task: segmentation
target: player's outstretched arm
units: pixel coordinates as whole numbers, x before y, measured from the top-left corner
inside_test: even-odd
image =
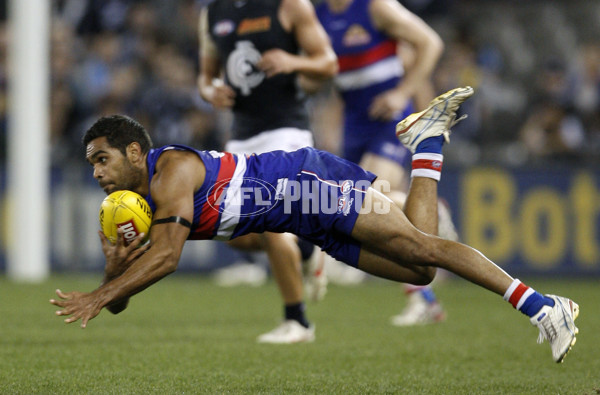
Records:
[[[58,299],[51,299],[50,303],[63,308],[55,313],[60,316],[68,316],[65,320],[66,324],[80,320],[82,328],[86,327],[89,320],[98,315],[102,308],[130,297],[143,290],[176,270],[183,246],[189,234],[189,227],[178,223],[164,223],[153,227],[150,236],[150,248],[136,260],[119,276],[89,293],[74,292],[66,293],[57,290]],[[157,221],[163,218],[178,217],[193,220],[193,196],[195,190],[201,186],[204,180],[205,169],[200,159],[195,154],[170,151],[163,154],[157,163],[156,170],[150,188],[156,207],[154,217]]]

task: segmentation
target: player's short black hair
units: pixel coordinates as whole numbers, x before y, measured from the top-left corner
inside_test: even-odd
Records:
[[[151,138],[146,130],[140,123],[129,117],[122,115],[112,115],[99,118],[87,131],[82,140],[84,148],[93,140],[100,137],[106,137],[110,146],[119,149],[125,155],[127,146],[133,142],[139,143],[144,154],[152,148],[153,144]]]

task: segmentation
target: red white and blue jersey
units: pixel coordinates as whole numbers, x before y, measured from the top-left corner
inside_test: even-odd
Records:
[[[179,145],[172,145],[150,150],[147,159],[150,184],[154,175],[156,163],[161,154],[169,150],[181,150],[195,152],[202,160],[206,169],[205,181],[202,186],[194,195],[194,215],[190,234],[187,239],[197,239],[230,238],[233,230],[237,224],[232,224],[227,216],[223,217],[220,209],[224,198],[223,194],[227,189],[226,187],[237,179],[241,178],[245,169],[245,157],[232,154],[212,151],[202,151]],[[150,193],[146,198],[153,212],[156,208]],[[210,186],[221,186],[211,194]]]
[[[399,142],[395,135],[395,124],[414,111],[412,104],[390,121],[382,121],[371,119],[368,112],[375,97],[385,91],[395,88],[404,74],[403,64],[397,54],[398,43],[373,25],[369,9],[370,0],[352,0],[347,9],[341,12],[333,12],[325,0],[316,8],[317,16],[328,34],[335,52],[338,56],[339,72],[335,79],[335,84],[344,102],[344,128],[343,157],[358,164],[366,152],[385,157],[404,165],[411,159],[409,153]]]
[[[336,258],[352,265],[357,265],[361,245],[350,237],[361,207],[364,194],[376,176],[351,163],[326,152],[306,147],[293,152],[275,151],[257,155],[238,155],[226,152],[202,151],[180,145],[171,145],[150,150],[147,159],[150,185],[155,172],[156,163],[161,154],[169,150],[183,150],[196,153],[204,163],[206,173],[204,183],[194,194],[194,211],[191,229],[188,239],[205,239],[228,240],[248,233],[277,232],[290,232],[311,241]],[[153,212],[157,209],[150,193],[146,198]]]
[[[353,0],[345,11],[338,13],[333,13],[325,0],[316,9],[318,17],[330,37],[334,50],[338,57],[339,72],[335,79],[335,85],[342,95],[347,109],[347,113],[359,112],[365,114],[374,96],[384,91],[395,87],[404,73],[403,67],[397,55],[397,42],[375,28],[371,21],[369,9],[370,0]]]

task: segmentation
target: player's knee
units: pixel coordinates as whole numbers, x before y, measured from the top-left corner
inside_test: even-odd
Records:
[[[294,250],[298,249],[296,241],[296,236],[292,234],[288,233],[279,233],[265,232],[258,235],[262,249],[266,251],[273,248],[284,248]]]
[[[244,251],[259,251],[263,249],[260,238],[257,234],[248,234],[228,241],[227,244],[236,249]]]
[[[435,276],[436,271],[436,267],[440,261],[442,252],[443,253],[440,241],[443,240],[436,237],[425,236],[410,241],[411,245],[408,247],[404,247],[397,253],[406,261],[423,268],[423,275],[431,282]],[[395,245],[401,246],[402,241],[400,240]]]

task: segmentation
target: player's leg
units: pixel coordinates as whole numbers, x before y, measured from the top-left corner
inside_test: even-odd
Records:
[[[299,274],[300,251],[297,247],[296,242],[296,236],[291,234],[282,234],[266,232],[262,234],[254,233],[238,237],[232,240],[228,241],[229,245],[239,250],[250,251],[262,251],[266,253],[270,262],[277,261],[277,267],[272,267],[273,274],[276,278],[280,275],[295,277]],[[297,303],[302,300],[302,282],[291,279],[276,280],[280,290],[283,299],[286,304]]]
[[[486,257],[471,247],[420,232],[408,221],[418,219],[431,203],[421,201],[426,200],[437,201],[437,183],[441,174],[441,146],[456,118],[456,112],[460,104],[473,93],[472,88],[458,88],[433,100],[429,108],[420,113],[414,114],[398,124],[397,130],[401,140],[414,152],[411,188],[406,202],[408,218],[395,205],[391,205],[387,216],[372,210],[374,206],[383,204],[387,199],[372,189],[367,192],[363,207],[351,235],[362,244],[363,248],[403,265],[407,264],[442,267],[472,282],[501,295],[517,309],[531,318],[531,322],[540,329],[540,339],[549,339],[555,361],[561,362],[576,340],[575,335],[578,331],[573,322],[579,313],[578,306],[569,299],[552,295],[544,296],[510,276]]]
[[[305,308],[303,298],[303,284],[301,272],[301,254],[294,235],[285,233],[274,233],[266,232],[259,235],[261,239],[263,249],[267,254],[271,267],[272,273],[284,301],[284,320],[281,325],[273,330],[258,337],[258,341],[264,343],[293,343],[314,341],[315,337],[314,327],[308,321],[305,316]]]
[[[502,295],[512,282],[512,278],[505,272],[486,258],[479,252],[465,245],[440,238],[420,231],[412,224],[402,210],[394,204],[390,204],[389,199],[370,188],[365,195],[363,207],[352,231],[352,237],[362,244],[363,249],[406,267],[440,267],[448,270],[487,289]],[[423,273],[429,273],[432,281],[436,270],[429,269]],[[389,210],[375,209],[375,207],[389,207]],[[359,268],[364,269],[359,260]],[[425,199],[432,199],[424,196]]]
[[[271,331],[259,336],[257,340],[264,343],[292,343],[310,341],[314,340],[314,328],[306,318],[304,299],[304,294],[302,273],[300,269],[301,257],[301,251],[295,235],[264,232],[260,234],[251,234],[236,238],[229,243],[237,248],[266,251],[272,274],[278,286],[279,291],[284,303],[284,319],[281,325]],[[245,154],[260,153],[277,150],[292,151],[302,147],[313,145],[312,132],[293,128],[283,128],[264,132],[245,140],[234,140],[227,142],[226,151]]]
[[[314,340],[314,328],[306,318],[303,296],[303,284],[300,267],[301,255],[296,240],[296,236],[291,234],[266,232],[261,234],[250,234],[239,237],[228,242],[233,247],[241,250],[254,251],[264,251],[267,255],[273,276],[275,280],[284,303],[284,320],[280,325],[271,331],[261,335],[256,339],[262,343],[287,343],[308,342]]]
[[[539,327],[541,339],[548,339],[551,344],[554,360],[560,363],[575,341],[575,336],[578,330],[573,323],[578,314],[578,306],[569,299],[551,295],[544,296],[509,275],[478,251],[466,245],[423,233],[414,227],[398,206],[392,204],[388,214],[378,213],[371,209],[375,203],[381,207],[389,200],[371,188],[367,193],[363,207],[364,212],[359,215],[352,232],[352,237],[359,241],[368,253],[361,252],[358,264],[360,269],[394,280],[398,278],[385,262],[372,259],[370,254],[375,254],[415,271],[414,266],[426,267],[431,266],[443,268],[453,273],[502,296],[517,309],[531,318],[531,323]],[[431,272],[423,271],[424,276]],[[402,282],[407,279],[400,277]]]
[[[391,142],[382,140],[381,144],[372,146],[374,152],[368,152],[363,155],[360,164],[362,168],[378,175],[372,187],[383,193],[391,199],[400,207],[404,207],[404,211],[414,211],[411,221],[417,228],[427,233],[438,234],[438,216],[436,202],[423,202],[426,206],[413,210],[414,206],[420,204],[417,202],[405,207],[406,193],[402,192],[408,189],[410,178],[408,173],[402,163],[406,161],[406,154],[410,155],[407,149],[401,145],[394,146]],[[403,286],[404,292],[408,297],[407,303],[401,313],[391,317],[391,324],[398,326],[418,325],[441,322],[445,319],[445,314],[431,286],[427,285],[417,286],[408,280]],[[389,152],[389,157],[383,156]]]
[[[363,155],[359,164],[360,167],[377,175],[378,177],[373,184],[373,188],[389,196],[396,191],[405,191],[407,190],[409,178],[407,172],[403,166],[396,161],[370,152],[368,152]]]

